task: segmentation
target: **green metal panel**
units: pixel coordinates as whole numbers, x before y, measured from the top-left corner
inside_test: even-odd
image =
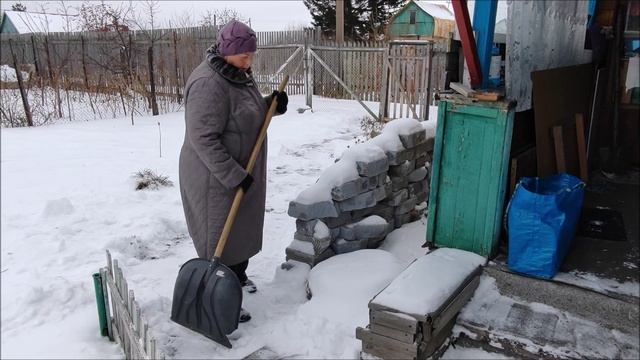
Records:
[[[398,12],[398,14],[392,19],[390,31],[390,35],[395,36],[406,36],[411,35],[428,36],[432,36],[434,31],[434,18],[412,2],[411,2]],[[416,11],[416,19],[415,24],[410,24],[410,11]]]
[[[427,241],[441,247],[452,247],[474,252],[485,257],[491,256],[496,247],[501,227],[514,115],[513,102],[474,102],[459,96],[450,96],[439,103],[438,116],[432,173],[428,216]]]

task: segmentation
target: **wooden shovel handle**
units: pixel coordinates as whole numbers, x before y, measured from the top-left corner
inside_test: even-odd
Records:
[[[220,258],[225,246],[240,205],[244,192],[241,187],[238,187],[229,213],[219,240],[215,249],[214,258]],[[277,98],[274,97],[271,103],[251,154],[246,170],[250,174],[251,174],[256,162],[266,136],[267,130],[277,106]],[[284,91],[289,79],[289,75],[286,75],[279,85],[278,90],[280,92]]]

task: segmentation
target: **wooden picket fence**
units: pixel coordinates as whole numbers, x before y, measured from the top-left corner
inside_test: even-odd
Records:
[[[217,27],[195,27],[178,29],[161,29],[150,31],[60,33],[38,34],[0,34],[0,63],[13,65],[12,55],[15,55],[18,66],[30,73],[29,81],[25,82],[27,93],[30,87],[49,87],[56,90],[56,115],[76,120],[89,120],[105,112],[95,108],[101,105],[100,101],[91,104],[92,113],[83,114],[82,119],[65,113],[62,98],[71,91],[93,94],[107,94],[123,103],[122,110],[127,116],[127,108],[139,108],[135,93],[145,101],[149,113],[157,114],[175,109],[167,101],[181,106],[184,86],[189,75],[204,59],[205,51],[216,41]],[[291,78],[286,90],[290,95],[307,94],[307,106],[312,107],[311,95],[342,99],[355,99],[359,101],[385,101],[381,90],[390,79],[385,69],[385,61],[411,56],[410,50],[389,52],[390,42],[347,42],[339,44],[322,39],[319,28],[293,31],[258,32],[259,45],[253,64],[254,77],[263,93],[270,93],[286,74]],[[446,72],[451,40],[447,40],[433,46],[429,75],[431,88],[429,94],[446,88]],[[415,59],[411,59],[397,70],[403,79],[423,79],[424,66],[409,66]],[[406,94],[402,98],[405,103],[420,98],[420,107],[426,104],[424,95]],[[16,87],[12,84],[0,84],[4,89]],[[402,96],[393,95],[385,98],[394,101]],[[133,105],[124,105],[129,99]],[[3,120],[3,126],[10,122]]]
[[[139,305],[135,298],[134,291],[130,288],[116,259],[112,260],[110,252],[106,250],[107,266],[99,270],[102,287],[103,298],[106,312],[108,335],[110,339],[118,342],[123,349],[126,359],[165,359],[165,355],[157,349],[157,341],[151,334],[148,323],[143,316]]]

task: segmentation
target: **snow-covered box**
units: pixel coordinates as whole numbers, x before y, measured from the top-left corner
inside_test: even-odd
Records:
[[[435,250],[411,263],[405,270],[369,302],[370,322],[366,328],[357,327],[355,336],[362,341],[363,359],[370,355],[382,358],[425,359],[439,349],[451,332],[458,313],[473,295],[478,285],[482,267],[487,259],[471,252],[455,249],[442,248]]]

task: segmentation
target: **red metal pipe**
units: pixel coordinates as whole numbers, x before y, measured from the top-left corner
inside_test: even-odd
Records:
[[[480,86],[482,82],[482,74],[473,31],[468,11],[467,2],[466,0],[453,0],[452,3],[457,26],[461,39],[464,57],[470,74],[471,86],[473,88]]]

